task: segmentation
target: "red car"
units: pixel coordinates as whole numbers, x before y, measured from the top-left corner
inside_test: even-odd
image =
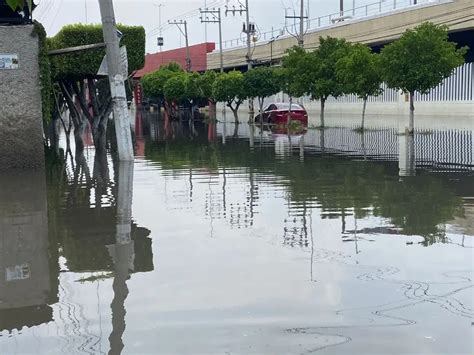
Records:
[[[272,103],[267,106],[263,111],[263,123],[282,124],[286,124],[288,120],[289,107],[289,103]],[[304,125],[308,125],[308,116],[306,111],[303,106],[296,103],[292,103],[290,116],[291,120],[300,121]],[[255,117],[255,122],[260,122],[261,118],[260,114]]]

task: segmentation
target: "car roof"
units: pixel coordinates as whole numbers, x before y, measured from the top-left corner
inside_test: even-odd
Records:
[[[277,107],[277,109],[288,109],[289,107],[289,103],[282,102],[279,102],[275,103],[271,103]],[[292,108],[298,109],[303,109],[302,105],[296,103],[292,103]]]

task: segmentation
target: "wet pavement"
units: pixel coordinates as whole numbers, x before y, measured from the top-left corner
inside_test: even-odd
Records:
[[[133,164],[117,163],[111,155],[97,156],[90,144],[80,156],[65,156],[64,161],[48,158],[45,173],[0,176],[0,354],[325,354],[471,354],[473,350],[473,280],[474,194],[473,130],[421,131],[412,139],[384,126],[361,133],[346,127],[290,132],[245,124],[194,122],[167,122],[156,115],[142,114],[134,121],[136,160]]]

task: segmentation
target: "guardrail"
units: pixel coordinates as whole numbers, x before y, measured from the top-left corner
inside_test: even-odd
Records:
[[[414,7],[431,3],[438,3],[440,0],[383,0],[354,8],[335,13],[330,14],[311,19],[307,19],[305,22],[306,31],[310,31],[325,27],[333,26],[343,22],[360,19],[410,7]],[[288,30],[294,25],[288,25],[279,29],[273,29],[270,31],[260,32],[253,38],[253,42],[256,43],[267,41],[271,41],[281,36],[289,36],[291,31]],[[242,34],[242,37],[229,40],[223,41],[223,48],[227,49],[244,46],[246,45],[246,35]]]

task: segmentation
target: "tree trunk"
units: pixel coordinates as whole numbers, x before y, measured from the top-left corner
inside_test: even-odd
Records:
[[[409,93],[410,103],[410,110],[409,121],[408,132],[409,134],[413,134],[414,132],[414,109],[415,111],[414,104],[414,93],[413,91]]]
[[[264,98],[259,98],[259,114],[261,127],[263,127],[264,122],[263,107],[264,102]],[[255,120],[254,121],[253,115],[251,115],[249,118],[249,123],[253,124]],[[251,116],[251,122],[250,122],[250,118]]]
[[[320,127],[323,128],[324,128],[325,124],[324,118],[325,112],[324,113],[325,108],[325,104],[326,98],[321,98],[321,105],[320,122]]]
[[[366,96],[365,95],[363,102],[362,119],[361,124],[361,128],[362,132],[364,130],[365,122],[365,114],[366,110],[367,102],[368,97]]]
[[[239,124],[238,113],[238,108],[234,108],[230,106],[231,111],[232,110],[234,117],[234,121],[237,126]]]

